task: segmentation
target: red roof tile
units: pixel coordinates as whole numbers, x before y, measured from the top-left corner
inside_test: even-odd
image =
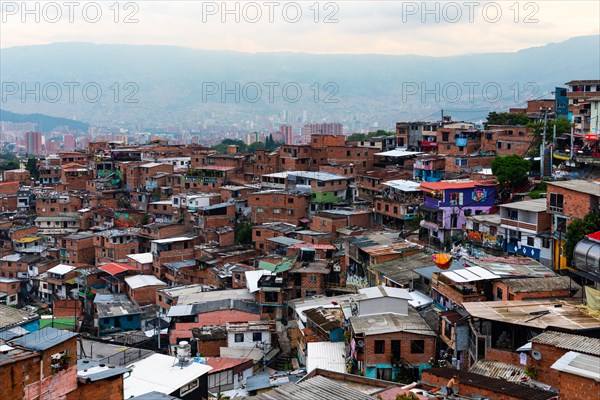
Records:
[[[455,182],[443,181],[437,182],[422,182],[419,189],[431,191],[436,190],[459,189],[473,188],[477,186],[495,186],[495,183],[491,182],[479,181],[459,181]]]
[[[114,275],[128,271],[139,271],[136,267],[121,263],[109,263],[101,266],[100,265],[100,269],[112,275]]]
[[[214,357],[206,357],[206,364],[214,368],[209,372],[212,374],[221,371],[230,369],[241,365],[250,361],[250,367],[252,367],[252,359],[246,358],[236,358]]]

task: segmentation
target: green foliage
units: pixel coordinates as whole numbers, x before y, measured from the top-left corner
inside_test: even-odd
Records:
[[[350,135],[347,137],[347,141],[359,141],[374,137],[385,136],[392,136],[396,134],[394,132],[390,132],[383,130],[378,130],[374,132],[369,132],[368,134],[360,133],[354,133]]]
[[[564,118],[554,120],[548,120],[546,130],[546,142],[548,143],[553,141],[554,129],[555,124],[556,126],[556,132],[557,136],[570,132],[571,126],[569,120]],[[535,136],[534,145],[540,146],[538,145],[541,144],[543,136],[543,128],[544,124],[543,120],[538,122],[531,122],[525,125],[526,127],[532,130]]]
[[[33,157],[28,157],[26,165],[26,169],[30,172],[30,176],[35,179],[39,179],[39,170],[37,162],[37,158]]]
[[[513,126],[526,125],[531,123],[531,119],[530,119],[523,114],[514,114],[503,112],[505,113],[490,112],[487,117],[487,121],[485,124],[486,130],[489,125],[508,125]]]
[[[525,375],[529,377],[531,379],[536,379],[538,375],[538,369],[535,367],[531,366],[527,366],[524,370]]]
[[[419,400],[419,397],[415,394],[411,392],[406,392],[408,393],[398,394],[395,399],[398,400]]]
[[[19,160],[14,153],[6,152],[0,154],[0,170],[3,171],[17,169],[19,168],[20,164]]]
[[[220,143],[211,147],[211,149],[218,151],[220,153],[226,153],[228,145],[234,145],[238,146],[239,152],[244,153],[254,153],[258,150],[267,150],[269,151],[274,150],[282,144],[282,142],[278,142],[274,140],[272,134],[266,138],[264,143],[262,142],[255,142],[247,146],[246,143],[240,140],[229,139],[225,139]]]
[[[567,259],[567,265],[571,265],[573,257],[574,249],[578,242],[582,240],[585,235],[599,231],[600,231],[600,215],[593,213],[589,213],[582,219],[573,220],[568,226],[565,236],[566,240],[564,250],[565,248],[565,255]]]
[[[515,154],[510,154],[512,155],[499,156],[494,159],[491,166],[493,175],[497,178],[499,183],[503,185],[507,184],[514,188],[526,181],[528,173],[531,167],[531,165],[529,161]]]
[[[541,181],[529,194],[532,199],[537,199],[542,198],[542,194],[547,193],[547,185],[546,181]]]
[[[252,224],[247,222],[236,224],[235,229],[235,244],[250,244],[252,237]]]

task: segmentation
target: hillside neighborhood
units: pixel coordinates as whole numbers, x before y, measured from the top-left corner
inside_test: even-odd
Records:
[[[442,112],[439,120],[397,122],[395,132],[347,133],[341,123],[307,123],[300,132],[285,124],[267,136],[249,132],[241,141],[224,138],[214,147],[165,135],[60,131],[41,133],[24,124],[3,122],[2,133],[14,146],[4,150],[2,180],[0,184],[0,400],[67,400],[318,399],[396,400],[413,399],[599,400],[600,387],[600,80],[572,80],[557,88],[552,97],[529,100],[524,107],[489,113],[487,121],[456,121]]]

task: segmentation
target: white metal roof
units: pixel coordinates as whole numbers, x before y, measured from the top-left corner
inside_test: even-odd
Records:
[[[404,192],[415,192],[419,191],[420,183],[408,180],[394,180],[390,181],[384,182],[382,184]]]
[[[596,382],[600,382],[600,357],[580,353],[573,351],[569,351],[556,361],[551,367],[552,369],[588,378],[595,380]]]
[[[157,278],[153,275],[136,275],[130,276],[125,278],[125,282],[128,284],[131,289],[135,289],[148,286],[166,286],[167,284]]]
[[[451,271],[445,271],[441,274],[455,282],[460,283],[472,282],[477,281],[484,280],[502,278],[498,275],[494,274],[483,268],[475,266]]]
[[[46,271],[49,273],[52,273],[56,274],[63,275],[76,269],[76,267],[63,264],[60,264]]]
[[[213,368],[207,365],[194,362],[188,362],[181,367],[176,357],[160,354],[153,354],[153,355],[129,365],[126,367],[132,369],[131,374],[123,380],[124,390],[124,399],[154,391],[167,394],[170,394],[201,376],[206,374]]]
[[[306,361],[307,369],[307,373],[318,368],[325,370],[342,373],[346,373],[345,352],[345,346],[344,342],[310,342],[307,344],[308,348],[308,353]]]
[[[409,151],[403,148],[399,148],[385,152],[375,153],[376,156],[397,157],[404,157],[416,155],[423,154],[423,152],[419,152]]]
[[[155,162],[151,162],[144,164],[139,167],[146,168],[151,168],[163,165],[163,164]]]
[[[159,243],[157,244],[172,243],[177,242],[190,240],[194,238],[195,237],[171,237],[173,238],[169,238],[153,240],[152,239],[151,243]]]
[[[366,299],[372,299],[385,297],[389,297],[409,300],[413,300],[413,298],[407,289],[391,287],[382,285],[377,286],[359,289],[359,293],[365,296]]]
[[[271,275],[271,272],[266,270],[256,270],[254,271],[245,271],[246,280],[247,284],[247,287],[250,293],[254,293],[254,292],[258,291],[258,282],[261,276],[266,275]]]
[[[181,305],[177,305],[171,306],[167,314],[168,317],[184,316],[188,316],[193,314],[193,304],[187,304]]]
[[[149,253],[128,254],[127,257],[141,264],[148,264],[153,262],[153,258],[152,253],[148,252]]]

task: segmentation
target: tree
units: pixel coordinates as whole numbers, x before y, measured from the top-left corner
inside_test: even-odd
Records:
[[[529,118],[523,114],[505,113],[490,112],[488,115],[487,120],[485,124],[486,130],[489,125],[507,125],[511,126],[526,125],[532,122],[530,118]]]
[[[36,180],[39,178],[39,170],[37,162],[37,158],[33,157],[28,157],[26,165],[26,170],[30,171],[30,176]]]
[[[514,188],[526,181],[528,173],[531,167],[531,163],[527,160],[515,154],[510,154],[512,155],[499,156],[494,159],[491,166],[493,175],[497,178],[499,183],[503,185],[507,184]]]
[[[239,149],[240,152],[246,152],[247,148],[247,146],[244,142],[240,140],[229,139],[225,139],[220,143],[211,147],[211,149],[218,151],[220,153],[226,153],[227,151],[227,147],[230,145],[237,145]]]
[[[566,240],[564,249],[567,260],[567,265],[571,265],[575,247],[579,241],[583,239],[585,235],[599,231],[600,231],[600,215],[593,213],[589,213],[582,219],[573,220],[568,226],[565,236]]]
[[[250,244],[252,237],[252,224],[247,222],[236,224],[235,229],[235,244]]]
[[[362,133],[354,133],[350,135],[349,135],[346,140],[349,141],[358,141],[363,140],[367,138],[367,135]]]

